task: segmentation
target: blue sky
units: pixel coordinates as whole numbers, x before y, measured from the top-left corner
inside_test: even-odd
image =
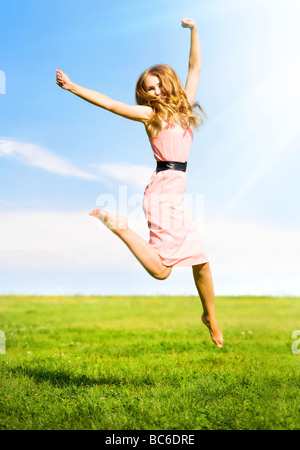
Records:
[[[176,268],[166,281],[152,279],[125,246],[108,230],[87,215],[105,198],[110,199],[109,206],[126,207],[131,227],[148,241],[148,231],[140,203],[144,189],[155,166],[154,158],[142,124],[127,120],[96,107],[61,89],[55,84],[55,69],[62,69],[76,83],[127,103],[134,104],[135,82],[145,68],[158,63],[170,64],[176,71],[184,85],[187,74],[190,31],[181,27],[180,18],[191,17],[197,22],[202,52],[202,69],[197,98],[207,114],[205,125],[196,133],[189,161],[186,193],[194,206],[200,205],[199,221],[211,262],[217,294],[296,295],[300,293],[299,269],[300,232],[299,193],[300,189],[299,82],[300,8],[297,1],[265,0],[125,1],[12,1],[1,4],[0,25],[0,228],[1,293],[178,294],[196,294],[190,268]],[[120,188],[127,199],[126,204],[120,199]]]

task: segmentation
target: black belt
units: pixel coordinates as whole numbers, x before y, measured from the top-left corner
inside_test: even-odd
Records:
[[[157,172],[164,170],[169,170],[169,169],[173,170],[177,170],[181,171],[186,172],[187,164],[187,160],[186,162],[168,161],[157,161],[157,169],[156,167]]]

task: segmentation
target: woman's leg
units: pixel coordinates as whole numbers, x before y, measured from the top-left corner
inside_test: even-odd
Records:
[[[170,275],[172,268],[164,265],[155,249],[147,242],[139,236],[132,230],[128,226],[127,218],[122,216],[116,216],[100,209],[96,209],[89,214],[99,219],[115,234],[124,242],[150,275],[157,279],[164,280]]]
[[[213,342],[221,349],[223,342],[223,337],[221,332],[217,324],[215,314],[215,303],[214,290],[212,276],[210,268],[209,263],[206,263],[193,266],[193,275],[198,292],[202,303],[203,309],[202,321],[208,328],[210,332]]]

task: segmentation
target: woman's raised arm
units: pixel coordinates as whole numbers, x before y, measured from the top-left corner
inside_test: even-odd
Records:
[[[186,82],[185,90],[190,104],[193,104],[195,99],[199,83],[200,77],[202,59],[201,56],[201,50],[197,27],[196,23],[191,19],[185,18],[181,20],[182,22],[182,27],[191,29],[191,39],[189,59],[189,67],[188,74]]]
[[[67,74],[66,74],[60,70],[56,70],[56,83],[62,88],[95,105],[121,116],[131,120],[143,122],[148,120],[150,117],[152,112],[152,108],[148,106],[138,105],[129,105],[125,103],[117,101],[101,93],[83,87],[76,84],[71,81]]]

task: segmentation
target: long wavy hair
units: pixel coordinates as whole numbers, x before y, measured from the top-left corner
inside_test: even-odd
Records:
[[[197,106],[205,118],[206,115],[199,103],[190,104],[184,89],[178,76],[174,69],[167,65],[162,64],[152,66],[144,71],[140,76],[136,85],[136,101],[138,105],[146,105],[152,107],[153,113],[147,122],[149,125],[162,122],[160,120],[175,122],[179,122],[182,127],[187,129],[192,125],[197,131],[203,123],[203,117],[193,111]],[[147,93],[145,85],[145,81],[148,75],[156,76],[160,81],[162,85],[164,97],[156,96]]]

